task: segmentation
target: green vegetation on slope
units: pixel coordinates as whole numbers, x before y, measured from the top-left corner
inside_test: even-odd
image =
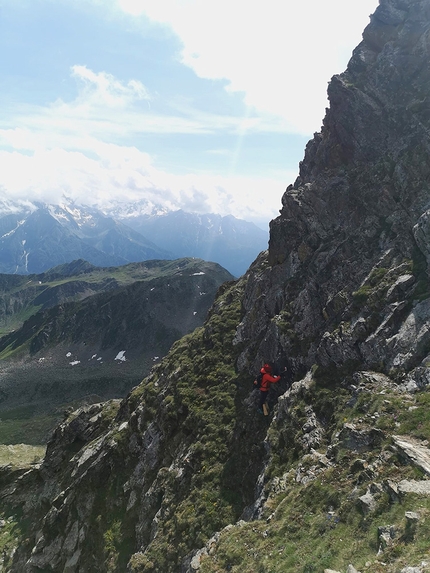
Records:
[[[18,444],[16,445],[0,445],[0,466],[8,465],[19,468],[22,467],[27,467],[32,464],[40,462],[44,455],[47,447],[41,446],[34,446],[23,444]]]
[[[190,257],[171,261],[148,261],[110,268],[98,268],[83,261],[62,265],[42,274],[19,277],[0,275],[0,324],[8,330],[13,326],[22,327],[0,338],[0,421],[0,443],[10,444],[25,443],[36,445],[46,443],[49,433],[60,420],[64,408],[125,396],[151,368],[155,357],[164,356],[173,342],[202,323],[219,285],[232,276],[219,265]],[[122,349],[128,352],[124,361],[114,359]]]
[[[36,407],[29,405],[21,407],[15,408],[0,413],[0,444],[16,445],[19,444],[28,444],[34,446],[45,444],[52,430],[61,420],[62,416],[56,408],[53,412],[37,412]]]
[[[234,573],[284,573],[289,570],[304,573],[320,573],[327,568],[342,571],[351,563],[360,571],[377,573],[388,572],[396,573],[403,567],[411,563],[419,563],[428,558],[428,540],[430,536],[430,500],[426,498],[409,497],[400,503],[391,503],[387,495],[382,495],[372,516],[365,516],[358,506],[355,496],[365,494],[365,488],[361,487],[358,492],[351,492],[350,468],[327,470],[323,476],[306,485],[296,485],[292,476],[284,493],[271,501],[274,512],[265,514],[262,520],[246,523],[223,532],[214,555],[202,558],[201,573],[220,573],[228,570]],[[380,547],[377,534],[378,528],[393,525],[396,535],[393,543],[378,554]],[[407,511],[419,512],[420,521],[415,534],[411,533],[405,515]]]
[[[228,570],[234,573],[284,573],[291,570],[300,573],[321,573],[326,568],[345,572],[350,563],[364,573],[397,573],[404,567],[427,560],[430,535],[430,498],[416,494],[390,494],[387,484],[426,479],[422,471],[405,460],[392,445],[391,432],[422,438],[430,436],[430,389],[413,396],[400,394],[396,389],[364,390],[354,399],[344,390],[340,391],[327,426],[328,435],[336,436],[348,423],[365,434],[375,428],[382,431],[380,446],[355,450],[341,440],[331,459],[321,463],[317,453],[297,453],[305,406],[310,403],[316,411],[323,412],[327,397],[325,389],[314,384],[293,407],[286,426],[271,428],[269,438],[272,452],[266,478],[270,480],[269,494],[260,520],[241,523],[222,532],[219,540],[213,543],[211,553],[202,556],[200,573],[220,573]],[[359,499],[371,490],[376,506],[370,510]],[[389,530],[392,537],[386,543],[378,534],[379,527]],[[408,511],[419,516],[408,520]],[[280,464],[282,458],[289,463]]]
[[[41,309],[66,302],[74,302],[94,294],[111,290],[126,286],[138,281],[150,281],[183,273],[203,272],[209,265],[213,270],[214,264],[193,258],[184,258],[170,261],[160,260],[152,260],[139,263],[132,263],[118,267],[96,267],[83,261],[62,265],[42,274],[17,277],[12,281],[8,275],[0,275],[0,337],[20,327],[29,318]],[[220,266],[219,271],[225,275],[225,280],[232,276]]]
[[[165,499],[163,506],[164,518],[157,536],[144,554],[132,558],[133,571],[171,571],[192,548],[201,545],[216,531],[237,518],[236,493],[230,487],[224,471],[228,458],[236,420],[235,401],[237,379],[233,366],[235,357],[232,342],[236,327],[241,318],[241,284],[223,286],[224,291],[218,298],[206,328],[201,328],[174,344],[168,358],[169,369],[174,370],[178,381],[160,404],[159,378],[156,371],[150,381],[136,389],[131,396],[131,400],[141,400],[148,412],[148,422],[157,416],[164,427],[171,428],[173,437],[176,429],[180,432],[180,437],[192,443],[189,453],[189,462],[192,472],[186,495],[178,495],[174,481],[167,476]]]

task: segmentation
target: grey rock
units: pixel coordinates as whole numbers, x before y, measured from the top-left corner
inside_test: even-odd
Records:
[[[430,475],[430,451],[425,444],[407,436],[399,436],[393,435],[393,441],[403,455],[413,464],[420,468],[428,475]]]
[[[385,389],[390,389],[394,388],[393,382],[385,373],[361,370],[353,373],[353,378],[354,382],[358,385],[369,389],[373,391],[381,391]]]
[[[391,501],[396,502],[398,502],[400,498],[399,495],[398,484],[394,482],[391,480],[387,480],[384,485],[387,492],[390,497]]]
[[[375,497],[370,491],[368,491],[363,495],[358,498],[359,501],[362,509],[365,514],[375,511],[377,504]]]
[[[382,526],[378,527],[378,540],[380,544],[380,549],[384,549],[392,543],[396,536],[396,529],[392,524],[387,526]]]
[[[428,346],[430,339],[430,299],[417,304],[402,324],[397,334],[387,340],[387,349],[389,353],[393,355],[392,364],[395,367],[408,368],[412,357],[418,354],[418,348]]]
[[[394,299],[398,298],[400,296],[404,296],[406,291],[415,283],[415,276],[408,274],[404,275],[401,275],[392,286],[388,289],[386,297],[389,302]]]
[[[303,434],[300,441],[306,451],[310,451],[318,448],[321,446],[323,439],[324,433],[323,429],[316,416],[311,406],[306,406],[306,412],[307,420],[302,428]]]
[[[413,541],[416,535],[418,524],[421,518],[419,513],[411,511],[407,511],[409,512],[405,512],[406,527],[405,528],[405,537],[408,542]]]
[[[399,494],[407,494],[411,493],[423,496],[430,496],[430,480],[428,481],[423,480],[419,481],[407,480],[402,480],[397,487]]]
[[[332,465],[328,458],[324,455],[316,451],[312,450],[310,454],[303,456],[302,461],[298,466],[295,472],[295,482],[305,484],[314,480],[319,475]]]
[[[421,348],[425,348],[430,340],[430,301],[426,300],[415,305],[407,316],[403,317],[406,307],[406,302],[400,302],[387,306],[386,313],[379,327],[360,345],[360,349],[367,362],[372,361],[376,362],[384,360],[388,368],[402,369],[406,371],[410,369],[412,357],[416,356]]]
[[[430,264],[430,208],[422,214],[413,228],[414,237],[420,249],[425,256],[427,260],[428,264]]]
[[[372,449],[380,443],[381,443],[384,437],[383,432],[377,429],[368,427],[360,428],[353,424],[345,423],[338,437],[339,444],[343,447],[351,450],[360,452]]]
[[[420,366],[415,368],[407,374],[405,382],[398,387],[401,391],[413,393],[420,391],[426,388],[430,383],[430,366]],[[423,361],[423,363],[427,364],[430,362],[427,356]]]

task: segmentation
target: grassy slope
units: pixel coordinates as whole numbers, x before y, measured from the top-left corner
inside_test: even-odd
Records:
[[[371,424],[383,431],[384,438],[379,448],[361,452],[340,447],[329,468],[319,464],[313,456],[300,457],[300,453],[294,450],[298,437],[299,420],[306,402],[323,407],[327,400],[327,390],[315,384],[302,403],[295,404],[289,427],[290,445],[280,441],[280,428],[273,424],[269,432],[269,439],[273,452],[266,474],[272,485],[261,520],[240,524],[223,532],[219,541],[202,560],[200,573],[219,573],[223,571],[246,573],[284,573],[290,571],[305,573],[321,573],[327,568],[344,572],[350,563],[361,572],[397,573],[407,565],[418,565],[429,557],[430,521],[430,498],[411,494],[393,500],[383,486],[376,496],[376,509],[366,514],[358,498],[376,484],[386,484],[387,480],[398,482],[404,479],[415,480],[426,479],[422,471],[405,462],[392,448],[391,434],[407,435],[422,439],[430,436],[430,390],[406,398],[395,391],[363,392],[352,408],[348,392],[338,392],[331,420],[332,435],[341,430],[344,424],[353,422],[359,428]],[[378,527],[394,526],[395,537],[387,547],[382,546],[378,536]],[[405,517],[407,511],[417,512],[420,517],[416,530],[410,527]],[[298,474],[310,476],[308,483],[297,483]]]
[[[141,401],[149,414],[148,421],[155,416],[160,416],[165,427],[179,428],[183,437],[189,435],[193,444],[191,454],[193,473],[187,496],[177,500],[173,490],[170,497],[171,507],[165,507],[166,516],[160,533],[144,554],[133,560],[133,571],[169,571],[174,563],[178,563],[192,548],[204,542],[211,533],[237,518],[236,493],[225,480],[225,472],[235,425],[235,394],[237,379],[234,369],[230,365],[234,363],[232,338],[241,316],[240,298],[242,285],[238,283],[232,286],[226,286],[224,293],[219,296],[210,323],[210,338],[206,335],[204,327],[175,343],[167,360],[178,376],[178,382],[164,398],[162,404],[159,403],[159,392],[155,386],[157,377],[137,388],[132,395],[131,401]],[[181,422],[179,414],[184,411],[188,412],[185,421]]]
[[[189,258],[170,261],[159,261],[155,260],[138,263],[132,263],[119,267],[113,267],[105,268],[89,266],[83,270],[79,270],[74,274],[67,273],[68,265],[63,265],[43,274],[24,276],[14,281],[7,280],[10,275],[0,275],[0,299],[5,307],[10,299],[22,298],[24,302],[16,310],[7,314],[3,311],[0,315],[0,336],[4,335],[19,328],[25,321],[43,306],[34,301],[43,294],[45,299],[49,300],[48,290],[54,291],[57,287],[78,281],[88,284],[88,295],[128,285],[138,281],[147,281],[159,278],[168,277],[183,270],[188,272],[197,271],[207,264],[199,259]],[[82,298],[81,293],[64,298],[63,302]]]
[[[37,463],[43,458],[46,448],[42,446],[33,446],[25,444],[18,444],[16,445],[0,445],[0,466],[9,465],[16,468],[25,468],[32,464]]]

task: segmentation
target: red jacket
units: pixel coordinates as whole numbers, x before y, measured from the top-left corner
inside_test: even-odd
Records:
[[[281,378],[281,376],[275,376],[275,377],[270,374],[271,369],[270,369],[263,367],[261,370],[262,375],[263,373],[260,389],[260,391],[264,392],[268,392],[270,387],[270,384],[278,382]]]

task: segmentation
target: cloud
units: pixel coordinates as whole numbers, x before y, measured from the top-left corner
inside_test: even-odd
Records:
[[[183,209],[202,213],[213,212],[266,222],[276,214],[287,174],[283,171],[278,178],[224,177],[211,173],[194,173],[189,165],[187,175],[179,175],[155,168],[152,156],[134,145],[135,137],[143,133],[172,134],[232,133],[239,136],[248,131],[280,130],[280,122],[267,114],[267,118],[226,116],[199,111],[188,104],[175,102],[168,113],[160,113],[153,109],[154,98],[142,83],[134,80],[122,82],[107,72],[96,72],[85,66],[76,65],[71,68],[71,76],[76,79],[78,88],[76,97],[68,102],[59,99],[47,106],[24,104],[9,113],[8,126],[0,130],[0,184],[4,196],[14,200],[25,197],[56,204],[65,195],[81,203],[102,206],[112,201],[138,201],[143,199],[170,209]],[[214,154],[235,154],[224,149],[208,152]],[[290,181],[297,175],[291,173]]]
[[[31,155],[14,152],[0,151],[0,171],[2,175],[3,199],[19,199],[26,196],[36,200],[52,203],[61,202],[63,196],[71,197],[78,203],[104,207],[119,200],[123,202],[145,200],[152,204],[172,209],[182,209],[199,213],[213,212],[225,215],[230,214],[243,219],[266,223],[277,214],[286,176],[293,180],[296,174],[282,174],[278,180],[252,177],[227,177],[199,174],[174,175],[155,168],[149,155],[135,148],[99,143],[94,148],[97,152],[96,156],[91,158],[80,152],[67,151],[63,149],[37,150]]]
[[[178,134],[196,135],[209,134],[225,134],[285,132],[287,125],[277,117],[270,113],[243,117],[203,111],[187,103],[175,101],[162,101],[160,96],[152,96],[142,82],[132,79],[126,83],[105,72],[96,72],[83,65],[74,65],[71,69],[71,75],[77,82],[77,96],[69,101],[58,99],[48,106],[19,104],[15,107],[10,103],[7,117],[3,123],[5,129],[0,130],[0,146],[26,150],[60,147],[67,149],[91,150],[95,139],[107,142],[122,142],[126,144],[132,143],[137,135],[148,134],[173,135]]]
[[[77,82],[77,96],[72,100],[67,102],[59,99],[48,105],[25,104],[9,105],[8,116],[2,124],[7,128],[0,130],[0,145],[22,150],[34,150],[61,147],[68,149],[92,150],[95,138],[107,141],[117,138],[130,137],[142,128],[143,120],[142,111],[147,107],[150,96],[144,85],[139,81],[131,80],[127,83],[120,82],[113,75],[102,72],[97,73],[81,65],[74,65],[70,71],[72,76]]]
[[[136,17],[141,14],[171,27],[183,42],[182,62],[203,78],[229,80],[227,90],[243,93],[247,104],[260,111],[281,117],[285,120],[289,131],[307,135],[319,130],[327,103],[326,94],[327,82],[333,74],[343,71],[354,47],[360,42],[362,32],[369,20],[368,16],[378,6],[378,0],[361,0],[355,3],[342,0],[306,0],[299,2],[281,2],[277,0],[257,0],[253,2],[242,0],[182,0],[117,0],[122,10]]]
[[[93,105],[101,105],[112,108],[124,107],[137,100],[150,100],[151,98],[145,86],[140,82],[136,80],[131,80],[126,84],[119,81],[112,75],[105,72],[96,73],[85,66],[81,65],[74,65],[71,70],[74,77],[80,80],[84,87],[76,101],[76,104]]]
[[[249,107],[244,113],[243,106],[225,105],[225,114],[212,102],[211,112],[202,109],[189,99],[176,99],[175,94],[161,95],[134,77],[121,80],[104,70],[96,70],[76,62],[69,71],[76,84],[76,95],[68,100],[59,98],[47,105],[7,103],[0,133],[0,183],[5,197],[16,198],[28,197],[55,203],[65,194],[78,202],[102,206],[119,198],[123,201],[144,199],[170,208],[231,214],[249,220],[266,222],[277,215],[281,196],[286,184],[295,180],[296,172],[283,171],[278,177],[224,177],[211,173],[198,173],[188,163],[189,174],[177,175],[156,167],[154,157],[144,146],[145,134],[177,135],[226,134],[241,136],[246,133],[299,133],[308,136],[320,128],[326,104],[326,87],[331,75],[344,69],[352,49],[359,41],[369,13],[374,11],[378,0],[350,2],[343,0],[303,0],[299,2],[223,0],[109,0],[109,9],[114,4],[121,9],[123,18],[132,19],[137,27],[141,15],[151,20],[157,24],[153,31],[157,35],[161,24],[173,30],[182,43],[181,61],[202,78],[221,81],[228,93],[239,94]],[[207,153],[216,159],[223,154],[236,156],[220,137]],[[106,4],[100,0],[91,0],[103,11]],[[234,115],[233,109],[242,109],[243,116]]]

